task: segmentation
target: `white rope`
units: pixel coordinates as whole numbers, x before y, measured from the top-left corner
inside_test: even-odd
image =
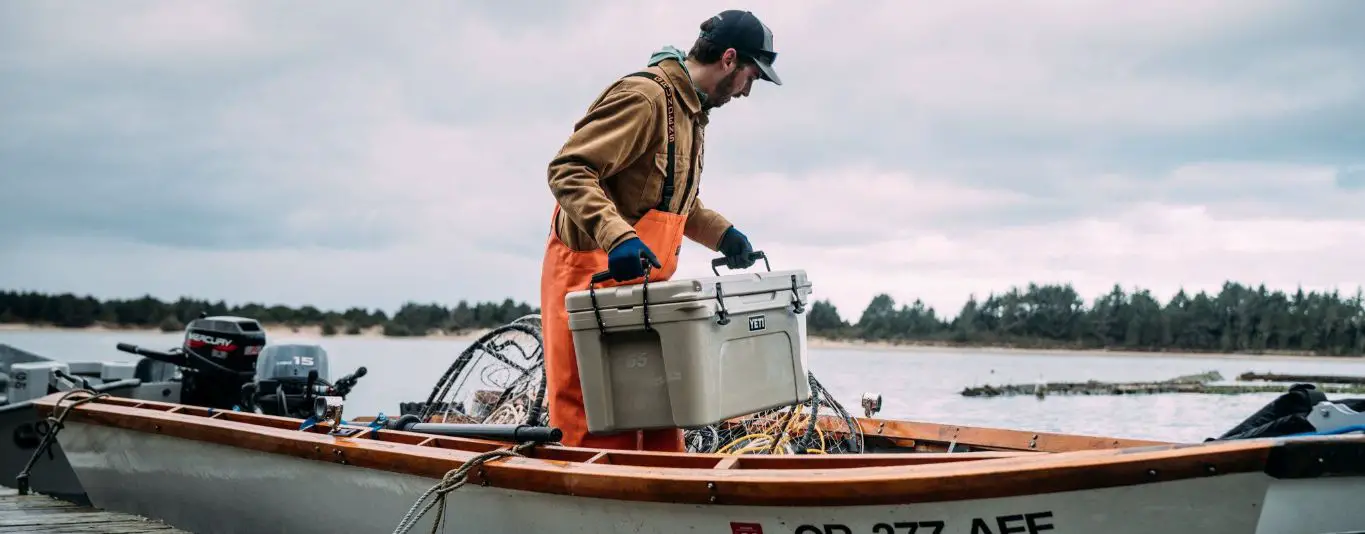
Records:
[[[448,471],[438,483],[423,493],[404,516],[392,534],[406,534],[433,506],[440,505],[433,523],[432,534],[438,533],[445,514],[446,495],[466,484],[468,471],[495,458],[512,456],[523,457],[522,452],[536,445],[535,441],[529,441],[513,447],[494,450],[479,454],[468,460],[455,470]],[[430,502],[425,502],[435,494],[435,498]],[[420,513],[417,509],[421,506]]]
[[[37,461],[42,455],[48,452],[51,446],[56,440],[56,435],[64,426],[65,420],[75,407],[101,399],[109,397],[110,394],[82,388],[67,391],[58,399],[53,411],[54,415],[50,415],[45,420],[50,424],[47,432],[29,460],[16,478],[16,484],[20,495],[29,495],[29,485],[28,480]],[[78,394],[87,396],[81,398],[77,398],[68,405],[61,404]]]

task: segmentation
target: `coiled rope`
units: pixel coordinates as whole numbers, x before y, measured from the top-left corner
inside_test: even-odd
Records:
[[[406,534],[434,506],[439,505],[433,524],[431,532],[435,534],[439,531],[445,518],[446,496],[466,484],[468,471],[496,458],[513,456],[524,457],[522,452],[535,446],[537,442],[530,441],[508,448],[498,449],[479,454],[468,460],[456,469],[449,471],[443,476],[442,480],[422,494],[405,515],[392,534]],[[434,494],[435,498],[427,502]]]
[[[58,432],[63,428],[65,419],[74,407],[110,396],[108,393],[98,393],[89,389],[74,389],[66,392],[58,399],[54,411],[55,417],[51,415],[45,419],[49,424],[49,429],[44,435],[42,440],[25,466],[16,477],[16,484],[19,495],[29,495],[29,481],[31,471],[39,458],[49,450]],[[86,397],[77,399],[63,407],[62,403],[75,394],[86,394]]]
[[[839,454],[864,452],[863,436],[857,422],[815,377],[813,373],[807,373],[812,395],[808,401],[763,411],[713,425],[687,430],[685,434],[689,452],[728,454]]]

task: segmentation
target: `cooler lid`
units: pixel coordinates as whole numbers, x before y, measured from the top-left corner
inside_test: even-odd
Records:
[[[792,292],[794,282],[799,291],[808,292],[811,286],[804,270],[767,271],[688,279],[675,279],[667,281],[595,289],[598,308],[612,308],[637,306],[642,304],[647,289],[649,305],[702,300],[714,300],[717,295],[717,285],[724,297],[779,292]],[[585,289],[568,293],[566,297],[566,311],[571,312],[594,309],[589,290]]]

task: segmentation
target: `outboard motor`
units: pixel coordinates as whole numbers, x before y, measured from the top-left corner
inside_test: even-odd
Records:
[[[299,343],[281,343],[267,346],[259,355],[256,361],[254,380],[240,387],[240,393],[244,410],[254,411],[258,409],[264,414],[305,419],[312,415],[317,396],[336,396],[344,398],[367,371],[365,367],[360,367],[354,374],[343,377],[334,384],[329,382],[329,364],[327,352],[320,345]]]
[[[220,409],[232,409],[238,405],[242,385],[252,380],[257,356],[266,343],[266,334],[259,322],[253,319],[233,316],[217,316],[209,317],[202,315],[189,323],[181,346],[166,352],[149,349],[126,343],[118,343],[116,349],[147,358],[138,363],[133,375],[145,381],[167,380],[171,372],[157,362],[178,368],[182,376],[178,401],[183,404]]]
[[[241,387],[253,377],[258,356],[266,344],[266,334],[259,322],[253,319],[230,316],[215,316],[194,319],[186,327],[182,350],[185,357],[181,402],[186,404],[226,409],[236,406],[240,399]]]

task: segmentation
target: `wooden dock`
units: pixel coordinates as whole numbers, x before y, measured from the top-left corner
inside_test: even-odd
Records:
[[[0,533],[29,533],[33,534],[78,533],[97,533],[120,534],[143,533],[168,534],[191,534],[160,522],[128,514],[109,512],[42,495],[19,495],[15,489],[0,486]]]

